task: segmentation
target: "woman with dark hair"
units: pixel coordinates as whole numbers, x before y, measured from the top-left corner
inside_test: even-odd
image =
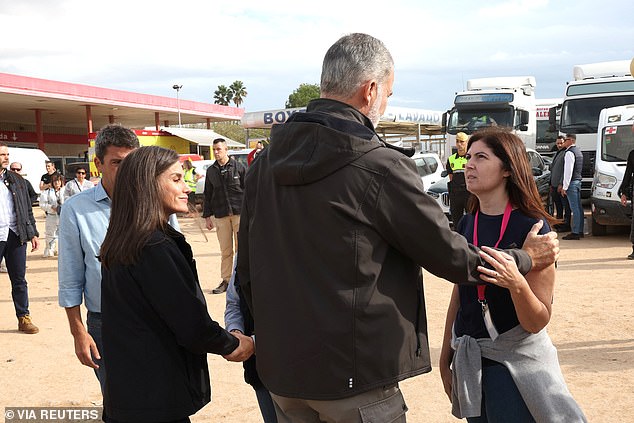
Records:
[[[510,256],[495,249],[520,248],[531,228],[538,221],[544,222],[540,233],[548,232],[553,219],[544,212],[527,157],[524,144],[518,137],[503,129],[491,128],[476,133],[469,139],[465,172],[467,188],[472,194],[468,207],[470,213],[464,216],[456,229],[470,242],[482,248],[481,255],[490,267],[479,267],[483,284],[476,286],[454,285],[448,312],[439,366],[445,390],[453,405],[452,413],[471,422],[572,422],[587,421],[568,390],[560,370],[556,351],[545,329],[551,317],[555,275],[555,265],[522,276]]]
[[[114,193],[109,227],[100,252],[102,267],[102,311],[104,356],[108,357],[104,395],[104,422],[189,422],[189,417],[210,401],[210,383],[206,356],[207,352],[224,355],[227,360],[242,361],[254,351],[251,338],[238,334],[232,335],[220,327],[208,314],[205,300],[200,287],[191,248],[182,234],[168,226],[168,215],[187,211],[187,195],[190,191],[184,180],[182,167],[175,152],[161,147],[140,147],[131,153],[120,163]]]
[[[66,184],[64,192],[65,198],[69,198],[76,194],[83,191],[94,187],[94,184],[88,179],[86,179],[87,173],[87,169],[84,167],[77,167],[75,171],[76,177],[71,181]]]
[[[59,232],[59,215],[65,199],[64,192],[64,177],[58,173],[53,173],[50,178],[51,183],[51,187],[42,191],[40,195],[39,205],[44,211],[46,216],[45,223],[46,242],[43,257],[52,257],[57,255],[57,243]]]

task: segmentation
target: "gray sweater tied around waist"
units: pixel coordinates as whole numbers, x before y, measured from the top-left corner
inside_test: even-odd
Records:
[[[502,334],[494,341],[488,338],[475,339],[467,335],[456,338],[455,333],[452,339],[452,347],[455,351],[452,363],[452,414],[459,418],[476,417],[481,415],[482,387],[482,357],[498,362],[507,367],[523,399],[536,422],[569,423],[588,421],[569,391],[560,369],[556,350],[545,328],[535,334],[530,334],[519,325]]]

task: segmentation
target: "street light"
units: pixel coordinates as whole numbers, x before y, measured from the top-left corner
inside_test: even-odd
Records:
[[[181,127],[181,116],[180,109],[179,92],[182,87],[182,85],[180,85],[174,84],[172,88],[176,90],[177,96],[177,103],[178,117],[179,127]]]

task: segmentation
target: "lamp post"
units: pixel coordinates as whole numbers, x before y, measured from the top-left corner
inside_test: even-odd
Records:
[[[179,127],[181,127],[181,116],[180,109],[179,92],[182,87],[182,85],[174,84],[172,88],[176,90],[177,99],[177,103],[178,117]]]

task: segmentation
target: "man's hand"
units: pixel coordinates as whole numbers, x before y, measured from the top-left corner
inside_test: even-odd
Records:
[[[31,240],[32,248],[31,252],[33,252],[37,250],[39,246],[39,241],[38,237],[33,237]]]
[[[627,197],[623,194],[622,193],[620,200],[621,204],[625,207],[627,204]]]
[[[543,221],[539,220],[531,229],[527,236],[522,248],[532,258],[532,270],[540,270],[545,268],[552,264],[558,259],[560,251],[556,232],[552,231],[543,235],[537,234],[543,225]]]
[[[213,221],[212,217],[206,217],[206,227],[208,230],[212,230],[214,227]]]
[[[236,362],[241,362],[246,360],[253,354],[255,349],[253,339],[240,333],[239,331],[233,331],[230,333],[239,340],[239,344],[237,348],[232,352],[228,355],[223,356],[226,360]]]
[[[94,362],[92,358],[93,356],[97,359],[101,359],[101,357],[95,342],[90,334],[86,331],[85,331],[74,336],[75,352],[80,362],[84,365],[96,369],[100,366]]]

